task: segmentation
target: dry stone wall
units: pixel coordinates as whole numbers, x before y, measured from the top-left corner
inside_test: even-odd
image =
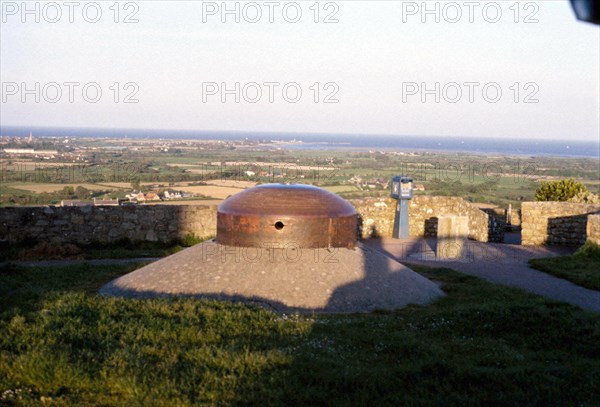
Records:
[[[67,243],[88,244],[95,242],[107,243],[127,239],[131,241],[156,241],[167,242],[190,235],[205,237],[216,235],[216,206],[178,205],[139,205],[109,207],[93,206],[71,207],[12,207],[0,208],[0,240],[13,244],[35,241],[57,244]]]
[[[587,231],[588,215],[596,213],[600,211],[600,205],[564,202],[524,202],[521,209],[522,223],[521,222],[522,234],[522,245],[529,245],[553,244],[578,246],[584,244],[587,238]]]
[[[138,205],[134,206],[100,207],[91,206],[75,207],[10,207],[0,208],[0,241],[15,244],[34,241],[58,244],[66,243],[87,244],[96,242],[109,243],[125,239],[132,241],[156,241],[167,242],[190,235],[201,237],[216,235],[216,206],[186,205]],[[503,237],[503,226],[497,220],[459,197],[416,196],[409,202],[409,227],[411,236],[424,236],[435,237],[437,233],[437,220],[439,216],[451,215],[468,217],[469,227],[469,238],[480,241],[500,241]],[[371,198],[351,201],[360,215],[359,226],[359,234],[363,238],[374,236],[392,236],[396,200],[390,199]]]
[[[593,215],[588,215],[587,222],[586,236],[588,240],[596,244],[600,245],[600,214]]]
[[[467,216],[469,220],[469,239],[481,241],[501,241],[503,237],[503,231],[501,225],[491,216],[459,197],[431,196],[415,196],[409,203],[409,227],[410,235],[416,237],[420,236],[433,237],[437,236],[437,220],[439,216],[453,215],[458,216]],[[364,239],[377,236],[392,236],[396,201],[390,198],[369,198],[371,199],[354,200],[350,201],[355,207],[360,216],[359,227],[359,234]]]
[[[522,219],[521,213],[521,209],[516,209],[515,211],[514,207],[512,211],[511,222],[511,226],[514,228],[519,229],[521,225],[521,217]]]
[[[507,226],[506,221],[506,213],[505,209],[499,208],[480,208],[481,211],[485,212],[488,216],[488,225],[489,223],[488,231],[489,235],[488,237],[488,241],[493,242],[504,242],[504,235]]]

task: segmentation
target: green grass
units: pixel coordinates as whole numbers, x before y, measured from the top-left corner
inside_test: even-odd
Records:
[[[557,277],[565,279],[584,287],[596,290],[600,290],[600,246],[588,241],[575,254],[568,256],[534,259],[530,260],[529,263],[532,267]]]
[[[131,270],[133,266],[93,267],[85,266],[39,269],[8,267],[0,272],[0,404],[17,405],[136,405],[479,405],[597,406],[600,393],[600,318],[594,314],[515,289],[503,287],[449,270],[412,266],[416,271],[442,283],[447,295],[428,307],[413,306],[394,312],[348,315],[279,315],[263,309],[245,305],[187,299],[128,300],[98,297],[95,292],[103,283]]]
[[[210,239],[213,237],[200,237],[190,234],[182,238],[173,240],[169,242],[152,242],[148,241],[134,242],[127,239],[123,239],[110,243],[103,243],[95,242],[88,245],[60,244],[51,244],[36,241],[24,242],[19,245],[0,245],[0,261],[29,261],[75,259],[110,259],[141,258],[148,257],[152,258],[168,256],[186,248]]]

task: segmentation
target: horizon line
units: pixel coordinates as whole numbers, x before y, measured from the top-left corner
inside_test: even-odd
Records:
[[[25,125],[4,125],[0,124],[0,130],[8,128],[28,128],[30,132],[36,129],[79,130],[83,130],[92,131],[96,130],[103,131],[163,131],[211,133],[229,133],[252,134],[277,134],[305,136],[316,135],[327,135],[353,137],[375,136],[380,137],[418,137],[433,138],[438,137],[442,138],[446,137],[450,138],[479,139],[513,140],[548,141],[566,141],[587,142],[600,144],[600,138],[596,140],[591,139],[571,138],[567,140],[559,138],[530,137],[526,138],[514,136],[472,136],[450,135],[433,135],[429,134],[425,135],[421,134],[417,135],[401,134],[363,133],[353,133],[309,132],[287,131],[274,131],[268,130],[264,131],[252,130],[231,130],[199,129],[156,128],[128,127],[97,127],[63,126],[43,126],[37,125],[33,126]]]

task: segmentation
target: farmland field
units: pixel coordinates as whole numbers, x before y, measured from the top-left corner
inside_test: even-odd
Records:
[[[157,201],[153,201],[144,203],[144,205],[168,205],[172,206],[179,205],[219,205],[224,200],[220,199],[208,199],[204,200],[196,199],[192,199],[190,200],[177,200]]]
[[[198,194],[203,195],[209,197],[220,199],[224,199],[239,192],[244,190],[240,188],[227,187],[221,186],[203,185],[201,186],[190,186],[178,187],[182,191],[198,195]]]
[[[584,183],[592,192],[599,193],[598,160],[590,158],[532,157],[507,157],[491,155],[433,152],[362,151],[272,150],[273,145],[265,146],[253,145],[251,149],[243,143],[199,143],[204,147],[189,149],[175,141],[168,151],[156,150],[156,141],[130,140],[103,141],[99,144],[122,145],[124,149],[104,149],[98,146],[98,140],[81,140],[73,144],[74,152],[51,161],[1,160],[0,187],[0,204],[17,205],[55,204],[62,199],[74,199],[63,192],[64,187],[83,186],[93,192],[95,198],[127,199],[125,194],[134,191],[161,193],[166,189],[178,190],[216,200],[220,200],[259,183],[279,182],[288,183],[306,183],[320,186],[347,199],[386,196],[389,192],[380,179],[387,180],[402,173],[413,177],[417,184],[423,185],[425,191],[416,191],[418,195],[460,196],[469,201],[492,205],[520,207],[521,202],[534,200],[534,193],[541,180],[572,178]],[[67,162],[67,157],[74,158],[75,153],[80,163]],[[74,166],[82,167],[73,171]]]
[[[60,191],[67,187],[71,187],[76,188],[77,186],[81,186],[87,189],[92,190],[105,190],[108,188],[105,186],[87,183],[54,184],[21,183],[19,184],[8,184],[7,186],[17,189],[35,193],[48,193]]]
[[[132,189],[132,184],[129,182],[102,182],[102,183],[95,184],[99,186],[114,188],[130,190]],[[142,182],[139,184],[143,187],[152,187],[156,185],[162,183],[152,182]],[[185,185],[189,184],[187,183],[177,183],[173,186]]]
[[[64,162],[51,162],[29,161],[13,161],[9,164],[7,164],[7,167],[24,171],[25,170],[34,170],[42,168],[69,167],[80,166],[84,165],[82,163]]]
[[[205,182],[210,185],[217,186],[227,187],[240,188],[244,189],[246,188],[250,188],[256,185],[256,182],[237,180],[209,180]]]
[[[331,186],[323,186],[323,188],[331,192],[336,193],[358,191],[357,187],[353,185],[335,185]]]

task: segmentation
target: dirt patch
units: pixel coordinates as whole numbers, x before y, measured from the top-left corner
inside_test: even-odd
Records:
[[[83,259],[83,253],[82,249],[75,245],[71,244],[53,245],[43,242],[31,248],[25,248],[18,251],[17,255],[17,259],[22,261],[37,260],[51,260],[74,259]]]

